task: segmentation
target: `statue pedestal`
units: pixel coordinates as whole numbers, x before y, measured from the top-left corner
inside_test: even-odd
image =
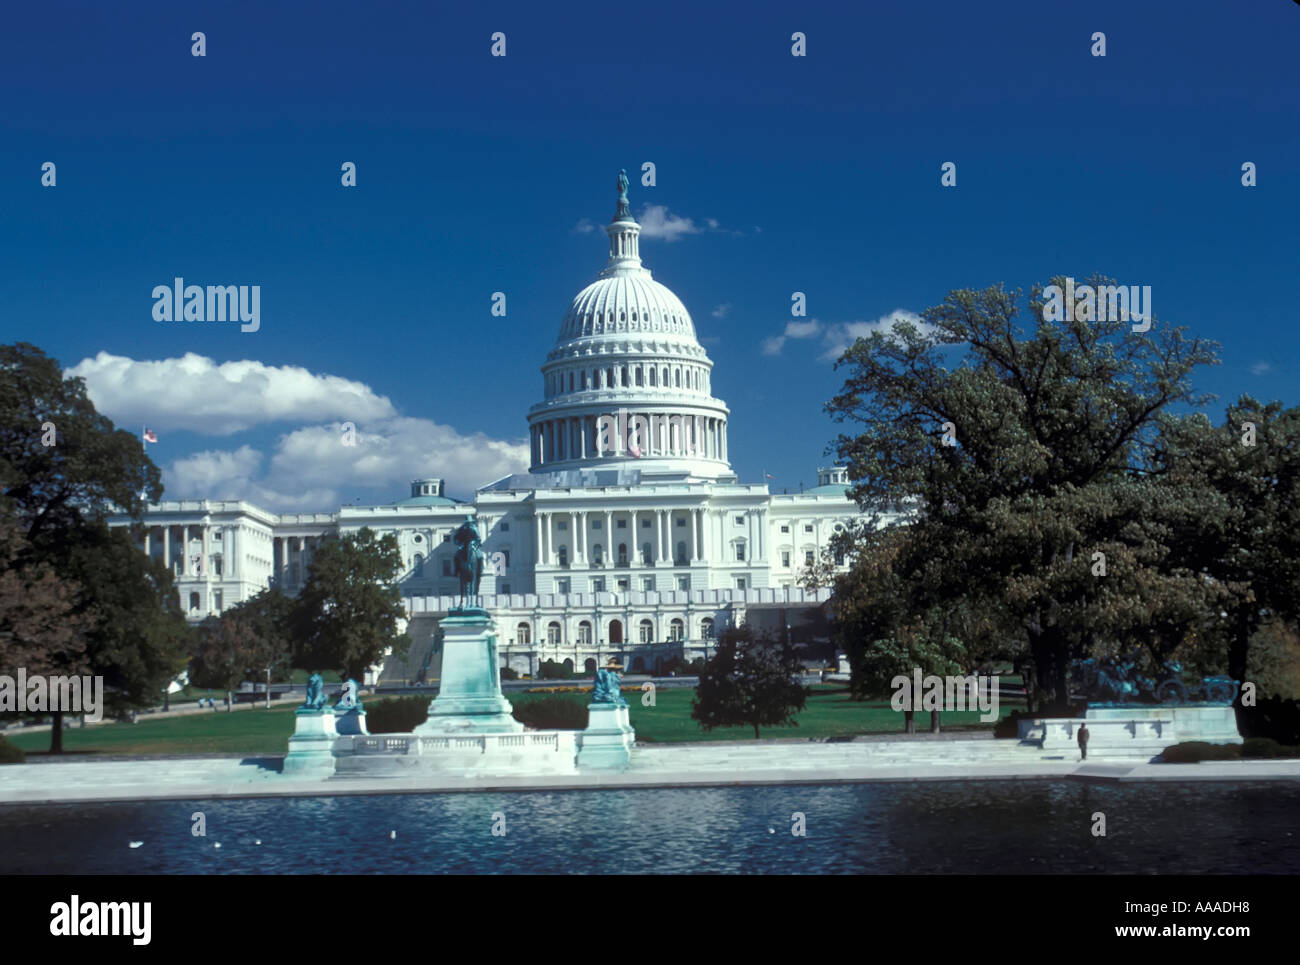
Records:
[[[495,628],[487,612],[478,607],[452,611],[440,624],[443,631],[442,667],[438,696],[430,703],[428,720],[415,728],[414,733],[424,735],[458,735],[522,733],[525,725],[513,718],[511,706],[501,692]]]
[[[628,706],[611,703],[594,703],[589,705],[589,724],[580,736],[580,748],[577,759],[577,764],[580,770],[624,770],[628,767],[635,736],[634,729],[630,726]]]
[[[335,765],[333,750],[337,734],[335,712],[329,708],[314,710],[300,708],[295,714],[295,734],[289,738],[289,751],[284,760],[282,768],[282,775],[306,779],[324,779],[334,775]]]
[[[362,707],[348,708],[342,708],[334,707],[336,733],[340,735],[368,735],[369,733],[366,727],[366,712]]]

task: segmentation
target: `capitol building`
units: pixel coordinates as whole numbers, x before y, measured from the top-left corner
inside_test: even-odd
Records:
[[[542,368],[543,397],[526,413],[532,450],[529,470],[482,484],[469,502],[449,497],[440,478],[415,479],[409,495],[392,503],[309,514],[273,513],[244,501],[166,501],[147,507],[142,548],[173,571],[183,606],[194,623],[276,585],[292,595],[302,588],[316,544],[364,528],[396,536],[406,570],[399,578],[413,644],[406,660],[389,659],[380,671],[385,684],[437,677],[434,637],[440,620],[457,602],[451,535],[468,518],[477,524],[488,561],[482,583],[483,604],[495,620],[502,665],[532,675],[546,659],[589,672],[616,656],[630,672],[657,672],[670,657],[704,657],[721,628],[744,621],[789,626],[824,606],[830,590],[803,591],[796,578],[860,512],[847,495],[846,469],[819,468],[817,486],[795,494],[739,482],[729,463],[728,406],[712,392],[712,365],[684,303],[641,264],[638,225],[621,190],[617,212],[608,226],[609,257],[596,279],[573,298]]]

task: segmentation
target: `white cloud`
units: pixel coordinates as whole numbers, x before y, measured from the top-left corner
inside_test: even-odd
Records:
[[[95,407],[122,426],[146,425],[160,431],[185,430],[224,437],[266,423],[337,418],[357,422],[393,417],[397,413],[392,403],[362,383],[330,375],[319,375],[297,366],[271,366],[250,359],[217,364],[213,359],[190,352],[178,359],[138,360],[104,353],[83,360],[67,372],[85,379],[88,394]]]
[[[733,306],[730,302],[717,305],[712,311],[712,316],[716,318],[725,318]]]
[[[786,339],[802,339],[814,336],[822,330],[822,324],[814,318],[804,322],[788,322],[782,335],[769,337],[763,340],[761,344],[761,349],[764,355],[780,355]]]
[[[702,229],[695,224],[693,219],[671,214],[665,205],[650,204],[645,207],[640,217],[641,233],[646,238],[659,238],[671,242],[685,235],[699,233]]]
[[[1258,361],[1249,367],[1250,373],[1254,375],[1262,375],[1272,371],[1272,364],[1267,361]]]
[[[344,487],[372,487],[389,491],[393,500],[407,497],[409,479],[429,475],[445,479],[449,491],[464,494],[509,473],[526,471],[529,459],[528,443],[496,440],[481,433],[466,435],[430,420],[400,416],[357,425],[354,446],[343,445],[342,423],[303,426],[279,438],[269,459],[246,444],[234,450],[201,452],[175,460],[165,471],[166,498],[244,499],[275,511],[301,510],[334,511],[343,501]]]
[[[571,231],[578,234],[588,234],[592,232],[596,229],[596,225],[587,218],[582,218]]]
[[[900,321],[910,322],[922,332],[932,331],[933,327],[921,321],[920,317],[917,313],[902,309],[897,309],[873,321],[856,321],[828,326],[823,337],[825,348],[822,356],[824,360],[837,360],[859,337],[866,337],[873,332],[891,329]]]
[[[787,323],[784,335],[789,338],[800,339],[810,337],[815,335],[821,331],[821,323],[814,318],[805,322],[791,322]]]

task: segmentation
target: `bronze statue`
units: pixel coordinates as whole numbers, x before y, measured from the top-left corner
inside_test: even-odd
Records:
[[[592,703],[608,703],[623,707],[628,706],[625,700],[621,695],[621,680],[617,670],[622,668],[615,662],[611,661],[606,668],[597,669],[592,694]]]
[[[326,705],[326,698],[323,679],[319,673],[312,673],[307,681],[305,699],[301,709],[318,711],[323,709]]]
[[[631,219],[630,204],[627,194],[628,184],[628,179],[624,170],[620,170],[617,184],[619,193],[617,210],[614,220]]]
[[[472,521],[468,519],[454,532],[453,541],[458,547],[454,557],[454,570],[459,579],[460,595],[460,609],[477,606],[485,556],[477,529]]]

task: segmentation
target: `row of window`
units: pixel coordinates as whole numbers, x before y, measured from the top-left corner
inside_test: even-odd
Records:
[[[571,590],[571,580],[565,576],[556,579],[556,592],[560,594],[570,594]],[[605,592],[607,588],[605,577],[595,577],[590,582],[590,592]],[[655,578],[651,576],[641,577],[641,590],[645,592],[654,592],[657,588]],[[676,580],[676,589],[680,591],[690,591],[690,578],[686,576],[678,576]],[[615,582],[615,588],[617,592],[628,592],[630,588],[630,580],[626,578],[618,578]],[[735,577],[735,589],[743,590],[747,588],[747,577]],[[508,584],[501,591],[504,595],[509,593]]]
[[[547,376],[546,384],[548,397],[561,393],[615,387],[644,387],[683,388],[703,392],[708,391],[708,381],[705,369],[691,366],[657,366],[649,365],[627,365],[553,373]]]
[[[546,628],[546,643],[550,646],[560,646],[568,642],[564,638],[563,625],[558,621],[550,621]],[[624,643],[622,621],[615,619],[608,624],[606,639],[596,640],[600,645]],[[674,618],[669,621],[667,642],[683,642],[686,638],[686,624],[681,618]],[[656,643],[653,620],[643,618],[638,625],[638,642],[645,644]],[[576,645],[589,646],[593,644],[593,623],[583,620],[578,623]],[[530,645],[532,641],[532,624],[521,621],[516,627],[515,638],[510,643],[518,645]],[[709,640],[714,639],[714,620],[706,616],[700,620],[698,639]]]
[[[597,334],[624,330],[628,321],[628,310],[620,310],[616,321],[613,309],[604,311],[588,312],[575,316],[578,326],[570,326],[571,331],[576,329],[580,334]],[[657,310],[646,310],[631,309],[631,321],[635,323],[650,321],[652,331],[658,331],[660,323]],[[684,319],[675,315],[665,315],[663,319],[664,331],[684,331],[686,328]]]

